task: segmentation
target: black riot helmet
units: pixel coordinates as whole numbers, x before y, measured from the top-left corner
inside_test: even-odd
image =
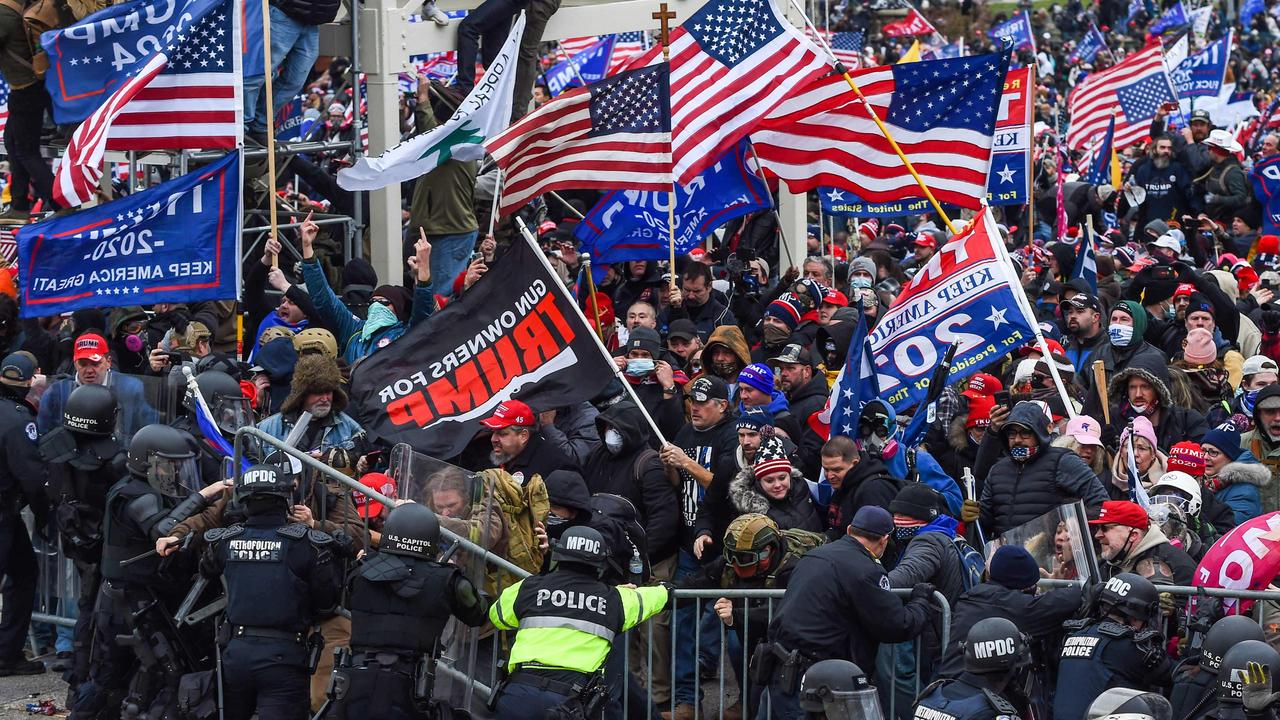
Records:
[[[1243,687],[1247,663],[1258,662],[1267,668],[1269,677],[1275,677],[1276,672],[1280,667],[1280,654],[1266,642],[1259,640],[1246,640],[1237,644],[1225,653],[1217,675],[1216,696],[1220,705],[1243,705]]]
[[[418,503],[404,503],[392,509],[385,522],[379,547],[380,552],[415,558],[434,559],[440,533],[439,521],[436,515],[430,508]]]
[[[1085,720],[1171,720],[1173,715],[1171,703],[1160,694],[1127,688],[1112,688],[1098,696],[1088,708]]]
[[[240,504],[247,500],[265,497],[274,497],[288,500],[292,496],[293,484],[289,477],[278,467],[273,465],[259,464],[245,470],[236,477],[233,492],[233,499]]]
[[[1201,668],[1215,673],[1220,669],[1225,655],[1232,647],[1249,640],[1264,641],[1264,632],[1258,623],[1248,616],[1240,615],[1230,615],[1220,619],[1211,626],[1205,635],[1199,662]]]
[[[78,434],[97,437],[110,437],[115,430],[118,410],[118,406],[114,392],[106,386],[94,384],[86,384],[75,388],[68,397],[63,408],[63,425],[68,429]]]
[[[883,720],[883,715],[880,708],[878,694],[863,671],[855,663],[840,659],[827,659],[814,664],[803,674],[799,695],[801,709],[814,714],[820,714],[831,720]]]
[[[164,424],[150,424],[138,430],[130,444],[126,466],[130,473],[139,478],[144,478],[157,492],[170,497],[181,497],[200,488],[201,484],[197,462],[198,445],[194,437],[187,433]]]
[[[594,570],[599,577],[607,567],[609,552],[602,534],[597,530],[588,526],[575,526],[567,530],[561,537],[552,552],[552,565],[567,564],[589,567]]]
[[[195,379],[201,395],[220,431],[227,435],[233,435],[241,427],[254,424],[250,402],[236,379],[221,370],[210,369],[200,373]]]
[[[1157,617],[1159,606],[1159,593],[1151,582],[1142,576],[1132,573],[1121,573],[1109,579],[1100,589],[1097,598],[1097,606],[1104,613],[1115,613],[1127,619],[1144,621],[1150,623]]]
[[[1030,649],[1026,638],[1012,621],[1004,618],[987,618],[975,624],[970,630],[964,644],[964,671],[975,674],[1006,674],[1018,670],[1030,661]]]

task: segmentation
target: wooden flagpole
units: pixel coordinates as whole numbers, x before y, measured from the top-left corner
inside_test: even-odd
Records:
[[[668,212],[669,258],[669,290],[676,290],[676,274],[675,251],[674,210],[676,202],[675,181],[673,176],[672,188],[669,192]],[[676,17],[676,13],[669,9],[667,2],[661,2],[658,11],[651,14],[652,18],[660,22],[660,39],[663,49],[664,62],[669,62],[670,58],[669,37],[669,21]]]
[[[882,121],[876,114],[846,68],[835,56],[825,39],[821,35],[797,0],[790,0],[792,7],[801,14],[807,27],[812,31],[816,39],[834,65],[836,70],[841,73],[851,89],[861,101],[868,114],[904,165],[949,230],[953,235],[958,232],[951,220]]]
[[[278,222],[276,195],[276,174],[274,124],[273,71],[271,49],[270,0],[261,0],[263,29],[264,85],[266,115],[265,120],[267,138],[267,168],[269,216],[270,229],[268,234],[270,238],[275,239]],[[272,256],[272,267],[278,267],[278,253]]]
[[[603,343],[605,339],[598,302],[596,295],[597,292],[592,273],[591,258],[589,253],[582,253],[580,259],[586,278],[591,306],[592,306],[594,326],[597,335]]]

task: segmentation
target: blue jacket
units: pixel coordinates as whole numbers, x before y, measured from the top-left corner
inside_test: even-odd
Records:
[[[143,381],[136,377],[111,370],[108,375],[107,384],[115,394],[119,411],[117,426],[118,440],[127,447],[135,433],[144,426],[160,422],[156,409],[146,399]],[[78,385],[77,379],[73,376],[58,380],[49,386],[41,398],[37,418],[38,431],[42,434],[62,425],[63,409],[67,398]]]
[[[389,344],[405,333],[407,329],[430,316],[437,308],[434,296],[429,286],[417,284],[414,290],[411,316],[408,323],[400,322],[376,332],[366,341],[360,335],[365,323],[363,319],[356,317],[341,301],[328,283],[318,262],[313,258],[302,263],[302,271],[308,292],[324,322],[335,329],[335,335],[341,352],[348,363],[353,365],[360,359]]]
[[[354,438],[363,431],[361,427],[353,418],[339,411],[331,423],[327,425],[319,436],[316,447],[304,449],[308,451],[337,448],[350,449],[354,447]],[[276,413],[261,421],[257,428],[281,441],[287,438],[297,418],[293,417],[286,418],[283,413]]]
[[[1225,485],[1214,492],[1214,497],[1233,511],[1236,525],[1239,525],[1262,514],[1262,507],[1260,489],[1271,481],[1271,472],[1267,467],[1257,462],[1251,453],[1246,450],[1234,461],[1227,464],[1219,473],[1216,479]]]

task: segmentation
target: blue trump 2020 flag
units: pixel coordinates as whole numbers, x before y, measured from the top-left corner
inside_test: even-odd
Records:
[[[1180,0],[1165,11],[1161,16],[1151,27],[1149,31],[1152,35],[1158,35],[1163,33],[1189,24],[1189,19],[1183,4]]]
[[[686,254],[717,228],[734,218],[772,206],[772,199],[767,187],[748,163],[750,156],[749,141],[744,139],[686,186],[676,186],[676,254]],[[600,200],[577,226],[574,234],[582,243],[580,251],[590,253],[596,267],[621,261],[664,259],[668,257],[668,193],[645,191],[613,191]]]
[[[988,33],[989,37],[997,42],[1005,45],[1015,51],[1025,49],[1035,49],[1034,36],[1034,31],[1026,14],[1018,11],[1014,16],[991,28]]]
[[[609,35],[554,66],[545,73],[546,86],[553,97],[571,87],[579,87],[602,80],[607,76],[616,36]]]
[[[1240,18],[1241,26],[1247,31],[1251,28],[1253,17],[1257,14],[1266,10],[1265,0],[1245,0],[1240,11]]]
[[[1263,207],[1263,225],[1260,233],[1267,234],[1280,234],[1280,156],[1274,156],[1255,164],[1250,173],[1250,177],[1256,197]]]
[[[1104,37],[1098,29],[1095,24],[1091,23],[1089,29],[1069,56],[1069,61],[1074,62],[1078,60],[1087,63],[1092,63],[1099,52],[1106,47],[1106,42]]]
[[[45,84],[52,98],[54,119],[59,124],[72,124],[84,120],[96,110],[122,85],[146,66],[158,53],[167,52],[172,60],[183,47],[194,27],[212,13],[239,7],[239,3],[222,0],[136,0],[124,4],[107,7],[68,27],[42,33],[41,44],[49,56],[50,67],[45,77]],[[227,73],[231,68],[210,66],[208,73]],[[187,75],[200,68],[185,68]],[[184,68],[172,67],[175,72]]]
[[[23,227],[17,237],[22,316],[27,317],[47,316],[81,309],[236,298],[239,285],[240,191],[240,154],[233,151],[218,161],[173,180],[107,204]]]
[[[1175,68],[1170,71],[1170,78],[1180,98],[1205,97],[1218,97],[1224,82],[1231,49],[1233,32],[1229,31],[1226,36],[1206,46],[1203,50],[1188,57]]]
[[[987,207],[972,223],[941,246],[904,289],[876,326],[870,338],[880,396],[899,413],[926,400],[932,374],[952,344],[958,344],[945,384],[952,384],[1005,357],[1034,336],[1020,282],[1005,250],[991,210]]]

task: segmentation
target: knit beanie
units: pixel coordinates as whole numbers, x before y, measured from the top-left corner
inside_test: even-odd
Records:
[[[1253,259],[1253,267],[1260,272],[1269,269],[1276,269],[1280,264],[1280,237],[1269,234],[1258,238],[1256,245],[1256,252]]]
[[[790,329],[795,329],[800,321],[803,311],[792,295],[788,293],[770,303],[765,312],[765,317],[773,317],[781,321]]]
[[[756,453],[755,461],[753,467],[753,473],[757,479],[781,472],[791,473],[792,467],[780,438],[772,437],[762,442]]]
[[[738,382],[753,388],[767,395],[772,395],[774,388],[774,380],[772,371],[767,365],[760,363],[754,363],[745,367],[738,376]]]
[[[736,422],[736,429],[750,429],[758,432],[762,431],[765,427],[774,425],[775,420],[773,415],[765,409],[761,407],[745,408],[743,412],[738,415]]]
[[[1166,468],[1168,472],[1179,471],[1198,478],[1203,475],[1205,468],[1205,459],[1200,445],[1189,440],[1175,444],[1170,448]]]
[[[1183,350],[1183,358],[1186,363],[1193,365],[1209,365],[1217,359],[1217,350],[1211,333],[1206,328],[1194,328],[1188,331]]]
[[[851,276],[855,273],[862,272],[870,275],[874,280],[877,275],[877,270],[874,261],[868,257],[857,257],[850,261],[849,266],[849,275]]]
[[[1194,312],[1208,312],[1211,316],[1215,315],[1215,308],[1203,294],[1196,292],[1190,294],[1188,307],[1186,309],[1186,316]]]
[[[1029,552],[1022,547],[1011,545],[1003,545],[996,549],[989,562],[989,576],[991,581],[1013,590],[1024,590],[1035,586],[1039,581],[1041,576],[1039,567]]]
[[[1240,446],[1240,435],[1238,431],[1219,428],[1214,428],[1205,433],[1201,441],[1201,445],[1211,445],[1218,449],[1232,461],[1236,460],[1243,452]]]
[[[1154,428],[1150,420],[1143,416],[1139,416],[1134,419],[1132,426],[1133,434],[1148,441],[1153,449],[1158,449],[1159,445]],[[1120,435],[1120,445],[1123,449],[1128,440],[1130,432],[1129,428],[1125,428]]]

